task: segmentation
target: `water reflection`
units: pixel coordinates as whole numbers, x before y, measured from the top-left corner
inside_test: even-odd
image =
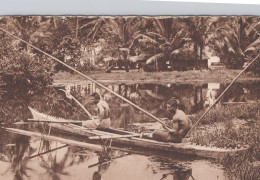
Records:
[[[179,100],[180,108],[187,114],[193,114],[198,112],[211,105],[225,88],[227,85],[215,83],[209,83],[201,85],[177,84],[169,84],[165,85],[159,84],[108,84],[107,86],[115,92],[125,97],[144,109],[158,117],[165,117],[165,104],[170,97],[175,97]],[[49,87],[38,90],[30,90],[26,92],[23,91],[14,93],[8,91],[2,94],[0,98],[0,120],[6,122],[10,123],[18,121],[23,121],[32,117],[27,107],[30,106],[42,112],[52,115],[61,116],[68,119],[74,119],[79,120],[88,119],[88,117],[75,101],[66,97],[65,93],[56,89],[56,88]],[[152,119],[141,112],[134,109],[126,104],[120,99],[105,90],[98,87],[95,84],[86,82],[79,85],[72,84],[68,84],[64,87],[84,105],[93,116],[95,112],[90,102],[90,95],[94,92],[99,92],[105,100],[109,103],[111,111],[112,127],[123,127],[125,124],[142,121],[152,121]],[[260,98],[260,82],[256,82],[252,83],[235,83],[226,93],[221,100],[221,102],[229,103],[234,102],[257,102]]]
[[[208,83],[208,88],[206,96],[206,99],[204,104],[205,106],[209,106],[213,105],[213,104],[216,100],[218,96],[217,97],[218,93],[218,92],[220,88],[220,83]]]
[[[124,180],[141,179],[154,180],[162,179],[166,180],[171,179],[177,180],[196,179],[201,179],[203,174],[200,167],[203,166],[205,173],[210,175],[212,179],[224,179],[224,173],[221,167],[213,166],[210,161],[204,160],[196,160],[189,158],[165,155],[153,153],[153,155],[140,155],[129,152],[128,153],[121,151],[109,151],[109,153],[96,153],[82,148],[65,146],[62,144],[57,142],[43,141],[38,139],[30,138],[23,136],[11,136],[13,135],[5,132],[2,134],[8,138],[3,139],[1,147],[0,172],[2,178],[10,180],[43,179],[60,179],[64,180],[68,179],[91,179],[96,180],[100,179],[109,180],[117,180],[126,179]]]
[[[104,163],[101,157],[93,152],[87,151],[81,148],[67,147],[45,154],[38,156],[37,155],[56,148],[63,145],[53,142],[36,140],[21,136],[18,136],[1,131],[0,142],[0,175],[6,179],[69,179],[73,178],[78,179],[123,179],[155,179],[187,179],[191,173],[195,179],[200,179],[204,177],[224,178],[223,172],[221,168],[212,166],[212,163],[207,161],[189,161],[183,165],[183,160],[176,161],[157,158],[138,155],[129,155]],[[217,98],[227,85],[210,83],[201,85],[173,84],[164,85],[158,84],[107,84],[109,88],[116,92],[157,116],[160,117],[165,117],[165,103],[170,97],[174,96],[178,98],[180,102],[180,108],[188,114],[192,114],[204,109],[211,104]],[[32,117],[27,107],[30,106],[44,113],[70,119],[82,120],[88,118],[80,107],[72,100],[68,99],[64,93],[52,87],[47,87],[40,90],[14,91],[2,91],[0,95],[0,120],[8,126],[12,123],[18,121],[23,121]],[[112,127],[125,127],[125,125],[134,122],[152,121],[150,118],[126,104],[120,99],[91,83],[84,83],[80,85],[70,84],[65,86],[70,92],[74,96],[94,115],[94,111],[90,101],[89,95],[94,92],[99,92],[102,96],[110,105],[111,111]],[[238,83],[234,84],[221,100],[221,102],[259,102],[260,98],[260,82],[252,83]],[[90,169],[88,166],[97,163],[101,164]],[[119,155],[112,154],[112,158]],[[34,158],[29,158],[33,156],[37,156]]]
[[[144,109],[148,110],[151,113],[159,117],[165,117],[165,104],[168,99],[172,97],[176,97],[179,100],[180,108],[181,109],[188,114],[192,114],[196,113],[213,104],[217,98],[220,94],[227,86],[226,84],[214,83],[210,83],[201,85],[177,84],[169,84],[165,85],[157,84],[111,84],[107,85],[110,89],[133,102]],[[105,100],[109,102],[110,106],[112,106],[112,115],[117,114],[119,110],[125,113],[125,111],[132,111],[127,109],[121,100],[105,90],[98,87],[91,83],[87,83],[87,84],[79,86],[71,84],[66,84],[66,89],[69,89],[73,95],[81,99],[84,98],[83,103],[87,104],[89,100],[87,97],[92,93],[96,92],[100,93]],[[221,101],[224,102],[247,102],[258,101],[260,97],[259,93],[260,87],[260,82],[255,82],[253,83],[248,83],[244,84],[240,83],[235,83],[230,89],[223,97]],[[147,117],[142,115],[138,111],[134,111],[136,115],[143,119],[143,121],[147,121],[152,120]],[[113,118],[118,119],[119,115]]]
[[[155,156],[153,156],[148,159],[152,162],[151,167],[154,174],[161,172],[163,173],[161,178],[159,179],[161,180],[165,179],[182,180],[188,180],[192,178],[192,169],[188,166],[190,166],[190,163],[182,163],[177,161],[173,162],[170,162],[172,161],[166,159],[162,159]]]
[[[28,163],[29,159],[28,158],[31,154],[35,152],[37,150],[34,148],[30,147],[30,143],[29,138],[22,136],[16,136],[15,138],[11,138],[1,139],[3,144],[2,143],[0,154],[1,152],[1,161],[5,162],[9,164],[8,168],[3,172],[2,171],[1,176],[5,176],[9,174],[13,175],[12,179],[16,180],[20,180],[24,179],[24,177],[28,178],[29,176],[28,174],[32,169],[28,167]],[[6,133],[2,132],[4,133],[2,134],[8,134]]]

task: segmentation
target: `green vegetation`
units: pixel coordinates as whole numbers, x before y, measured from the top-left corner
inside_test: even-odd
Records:
[[[211,111],[204,119],[202,122],[204,128],[199,129],[199,128],[192,132],[190,141],[195,143],[204,145],[213,146],[224,148],[241,148],[249,145],[248,151],[243,154],[238,154],[235,156],[228,156],[224,157],[221,161],[222,165],[226,168],[228,174],[231,178],[240,179],[255,179],[259,178],[260,166],[260,130],[259,132],[260,124],[260,103],[256,104],[245,104],[224,106],[220,106]],[[245,122],[240,125],[236,123],[239,121]],[[216,127],[212,129],[208,127]]]
[[[232,17],[227,19],[222,17],[218,20],[218,24],[215,28],[209,43],[210,45],[211,43],[213,48],[216,53],[221,58],[228,68],[241,68],[246,61],[259,54],[259,30],[256,30],[260,27],[259,25],[259,21],[252,17],[246,17],[248,18],[240,17]]]
[[[137,17],[57,17],[22,16],[22,17],[16,16],[14,17],[4,17],[0,19],[1,27],[13,34],[36,46],[42,50],[58,58],[62,61],[85,73],[114,65],[128,72],[130,68],[134,69],[137,67],[147,71],[161,71],[181,69],[202,69],[202,65],[206,64],[204,60],[211,56],[219,55],[221,62],[229,68],[241,68],[245,62],[248,62],[255,57],[259,52],[259,33],[260,27],[259,22],[259,17],[164,17],[157,18]],[[2,80],[15,86],[19,82],[31,82],[22,84],[29,84],[45,85],[51,83],[52,75],[60,70],[71,71],[61,65],[56,63],[28,45],[2,32],[0,33],[1,69],[1,76],[6,77]],[[163,80],[165,77],[159,77],[152,74],[145,74],[141,78],[143,79],[156,77],[155,80]],[[184,81],[194,77],[200,77],[199,73],[184,74]],[[250,70],[259,74],[259,62],[258,61]],[[191,67],[186,67],[188,61]],[[28,65],[29,70],[25,70]],[[42,70],[37,70],[37,66]]]
[[[230,122],[233,118],[246,119],[246,120],[255,119],[259,118],[260,112],[260,104],[254,103],[255,104],[248,103],[250,104],[244,103],[246,104],[242,104],[224,105],[220,105],[214,109],[210,110],[204,118],[201,123],[204,124],[209,124],[219,122]],[[202,112],[195,115],[197,120],[202,114]]]

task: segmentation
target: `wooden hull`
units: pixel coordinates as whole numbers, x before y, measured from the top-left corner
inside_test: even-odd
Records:
[[[146,139],[138,137],[132,137],[130,138],[119,138],[113,139],[113,142],[123,145],[140,147],[145,148],[152,149],[150,150],[164,151],[168,153],[181,153],[203,157],[218,159],[222,159],[226,154],[233,155],[239,153],[245,152],[248,148],[233,149],[226,149],[213,147],[201,146],[193,144],[187,143],[181,143],[159,142],[154,140]],[[108,132],[99,130],[90,130],[81,126],[76,125],[72,124],[63,124],[53,123],[50,125],[54,128],[77,135],[86,136],[84,137],[110,135],[112,136],[116,134],[130,134],[137,135],[135,133],[113,129],[110,129]],[[34,119],[41,120],[64,120],[63,118],[59,118],[47,115],[39,112],[29,107]]]

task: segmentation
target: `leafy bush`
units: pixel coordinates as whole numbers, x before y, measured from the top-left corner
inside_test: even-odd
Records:
[[[253,104],[249,103],[251,104],[243,103],[245,104],[241,104],[233,105],[235,104],[229,105],[222,105],[218,106],[214,109],[211,109],[201,122],[203,124],[210,124],[216,122],[224,122],[229,121],[233,118],[235,117],[243,119],[255,119],[259,118],[260,110],[260,105],[259,103]],[[196,115],[196,119],[197,119],[201,116],[203,112],[201,112]]]
[[[51,83],[52,81],[53,69],[54,64],[52,60],[49,60],[44,57],[45,56],[41,57],[30,54],[24,51],[20,52],[17,52],[13,55],[3,59],[1,63],[2,69],[2,79],[5,84],[9,87],[24,87],[33,86],[31,87],[46,85]]]

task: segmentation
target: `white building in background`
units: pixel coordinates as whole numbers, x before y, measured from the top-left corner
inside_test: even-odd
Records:
[[[82,45],[81,50],[83,53],[83,59],[82,57],[80,64],[81,62],[81,66],[82,65],[87,62],[88,62],[92,65],[95,65],[97,57],[100,52],[102,48],[101,46],[91,46],[87,47],[83,46]]]
[[[208,88],[206,96],[206,98],[204,106],[210,106],[214,103],[217,98],[217,94],[220,88],[220,83],[208,83]]]
[[[220,62],[220,58],[217,56],[213,56],[209,58],[208,61],[208,68],[211,69],[214,65],[215,64],[221,63]]]

